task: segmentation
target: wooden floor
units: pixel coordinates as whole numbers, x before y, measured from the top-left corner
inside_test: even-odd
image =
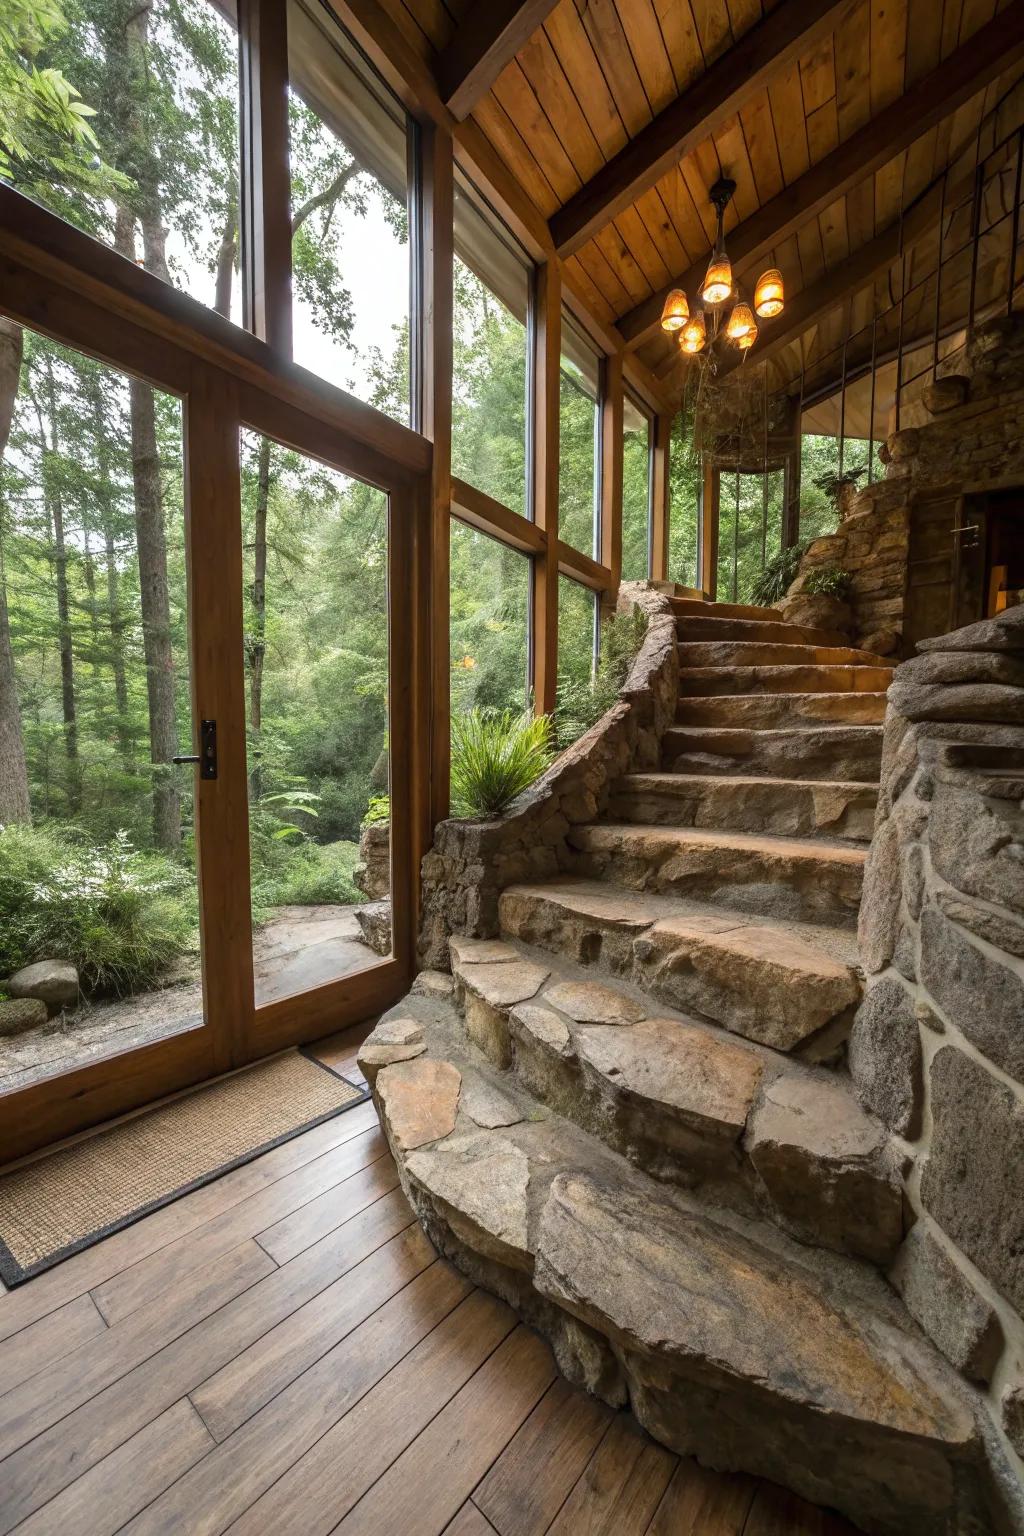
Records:
[[[765,1483],[707,1473],[650,1442],[631,1421],[565,1384],[548,1349],[510,1310],[438,1259],[410,1214],[370,1104],[346,1112],[68,1260],[0,1299],[0,1530],[26,1536],[108,1536],[115,1531],[180,1536],[329,1536],[745,1536],[846,1536],[851,1527]],[[321,1052],[337,1066],[351,1063],[353,1042],[340,1038]]]

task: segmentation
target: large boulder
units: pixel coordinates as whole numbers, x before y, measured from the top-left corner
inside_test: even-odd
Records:
[[[49,959],[36,962],[17,971],[5,983],[6,989],[12,998],[25,999],[37,999],[45,1004],[50,1016],[77,1005],[79,997],[79,977],[75,966],[67,961]]]

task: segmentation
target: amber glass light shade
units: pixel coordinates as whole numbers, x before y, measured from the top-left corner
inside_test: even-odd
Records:
[[[781,313],[784,307],[784,286],[782,274],[778,269],[769,269],[759,277],[755,290],[754,306],[758,315],[764,318],[771,318]]]
[[[668,295],[664,304],[660,322],[662,330],[671,333],[681,330],[685,325],[690,315],[687,297],[684,291],[680,289],[673,289]]]
[[[732,309],[726,328],[726,338],[738,344],[753,329],[756,335],[756,327],[753,315],[749,306],[746,302],[739,302]]]
[[[697,310],[686,323],[680,335],[680,343],[683,351],[692,354],[700,352],[706,344],[706,323],[705,316],[702,310]]]
[[[741,336],[736,339],[736,345],[743,351],[747,350],[753,346],[758,336],[758,328],[756,323],[752,323],[751,328]]]
[[[731,263],[724,251],[718,251],[712,258],[707,271],[702,291],[702,298],[708,304],[715,305],[723,303],[727,300],[732,292],[733,283]]]

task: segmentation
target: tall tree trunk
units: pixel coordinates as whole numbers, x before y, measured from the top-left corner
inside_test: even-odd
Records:
[[[133,377],[129,382],[130,430],[141,613],[149,711],[150,754],[153,765],[153,834],[157,846],[174,851],[180,844],[181,818],[180,795],[171,761],[177,750],[174,671],[171,639],[166,550],[154,390],[146,383]],[[147,131],[139,113],[135,82],[145,83],[147,68],[146,51],[151,8],[148,0],[142,0],[128,18],[123,35],[123,55],[117,60],[128,83],[124,97],[114,106],[114,116],[122,119],[122,140],[127,147]],[[156,187],[138,185],[136,206],[143,237],[145,268],[166,282],[170,280],[165,251],[166,237]],[[115,221],[115,248],[129,259],[136,260],[135,230],[136,210],[119,205]]]
[[[81,809],[81,775],[78,748],[78,732],[74,658],[71,625],[63,502],[57,477],[57,460],[59,453],[56,392],[51,357],[47,352],[44,356],[44,370],[50,438],[47,444],[44,424],[40,421],[40,443],[42,458],[44,492],[50,514],[56,590],[63,723],[67,768],[67,803],[72,815]]]
[[[124,634],[125,622],[121,611],[113,517],[113,502],[108,449],[100,388],[94,382],[91,393],[97,465],[99,478],[99,496],[106,576],[107,611],[111,648],[111,667],[113,672],[119,753],[123,769],[130,773],[133,768],[131,731],[128,713],[128,698],[124,652]]]
[[[226,318],[230,318],[233,277],[237,255],[238,189],[233,176],[228,187],[228,205],[216,262],[214,310]]]
[[[262,791],[261,737],[262,721],[262,688],[266,643],[266,600],[267,522],[270,486],[271,446],[269,438],[262,437],[258,457],[258,471],[254,534],[254,575],[251,595],[254,615],[253,630],[248,643],[250,667],[250,728],[252,763],[249,778],[250,805],[258,804]]]
[[[0,825],[12,822],[30,823],[31,817],[28,778],[21,724],[20,709],[11,643],[2,544],[0,540]],[[0,467],[7,446],[19,384],[23,347],[22,327],[0,315]]]

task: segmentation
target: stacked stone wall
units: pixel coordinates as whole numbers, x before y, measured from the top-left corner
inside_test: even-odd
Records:
[[[466,820],[450,819],[436,826],[434,844],[422,863],[421,961],[425,966],[447,968],[449,935],[488,938],[498,933],[498,901],[502,891],[513,883],[551,878],[570,868],[574,858],[566,840],[572,825],[592,822],[605,810],[613,785],[623,774],[659,766],[662,734],[674,721],[678,684],[676,624],[669,595],[645,583],[623,583],[619,592],[619,611],[638,607],[648,615],[645,637],[616,704],[498,818]]]
[[[844,500],[842,521],[835,533],[814,541],[805,553],[790,594],[800,594],[815,568],[836,565],[852,574],[853,639],[858,646],[884,654],[903,654],[903,623],[908,567],[911,503],[917,493],[956,495],[1024,484],[1024,315],[1017,314],[986,323],[965,347],[940,363],[940,376],[905,413],[900,431],[889,438],[880,455],[887,461],[884,477]]]
[[[904,1158],[906,1198],[914,1223],[890,1274],[913,1316],[952,1363],[985,1394],[994,1432],[1011,1452],[1024,1480],[1024,608],[920,644],[920,655],[898,667],[889,693],[879,806],[861,906],[860,949],[869,984],[850,1037],[850,1066],[861,1100],[890,1127]]]

